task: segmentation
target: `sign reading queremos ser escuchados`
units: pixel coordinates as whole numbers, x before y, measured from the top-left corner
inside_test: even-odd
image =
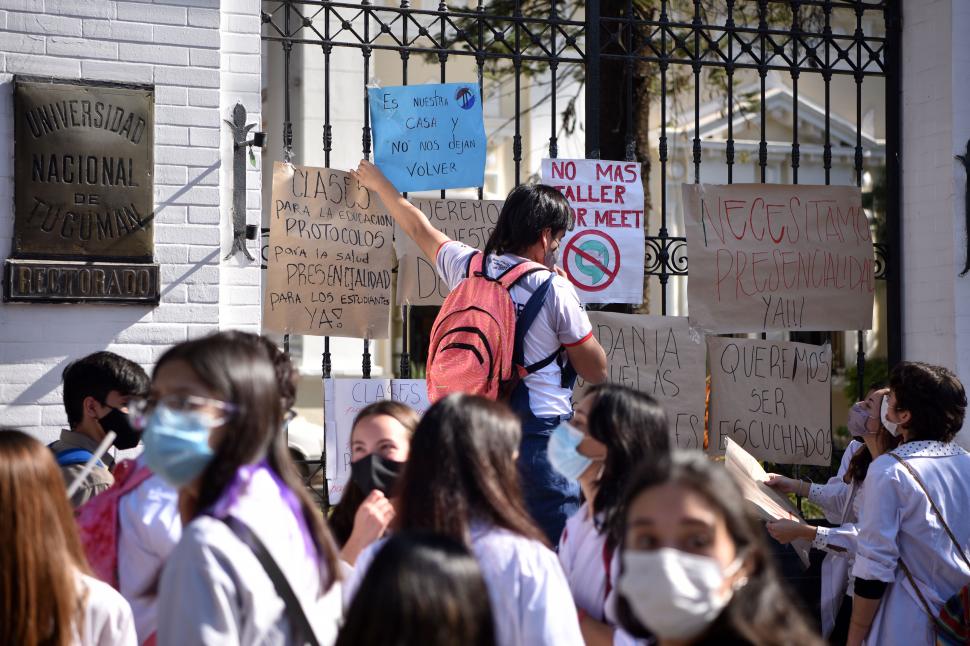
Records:
[[[154,90],[150,87],[90,82],[48,80],[17,77],[14,89],[15,147],[15,201],[13,249],[5,267],[4,298],[9,301],[46,302],[158,303],[159,297],[159,270],[153,259]]]

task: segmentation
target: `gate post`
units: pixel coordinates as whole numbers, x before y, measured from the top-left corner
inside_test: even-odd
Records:
[[[586,157],[590,159],[600,159],[600,55],[601,51],[600,38],[600,0],[587,0],[586,5],[585,29],[586,43],[585,105]]]

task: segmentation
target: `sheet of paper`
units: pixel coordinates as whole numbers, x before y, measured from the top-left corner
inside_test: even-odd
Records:
[[[689,316],[693,325],[715,333],[761,332],[783,330],[819,331],[871,329],[875,281],[875,263],[869,221],[861,204],[860,188],[843,186],[744,184],[723,185],[683,184],[685,222],[690,272],[688,287]]]
[[[487,144],[484,129],[482,99],[477,82],[465,83],[429,84],[372,88],[368,90],[375,163],[400,192],[483,186]]]

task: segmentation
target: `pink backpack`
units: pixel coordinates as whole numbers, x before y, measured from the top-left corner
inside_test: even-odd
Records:
[[[433,403],[454,391],[482,396],[493,400],[507,397],[518,379],[548,364],[548,359],[530,367],[522,367],[522,339],[541,308],[544,297],[551,285],[553,274],[533,294],[516,323],[516,307],[508,292],[518,281],[530,274],[549,269],[538,263],[527,261],[515,265],[496,278],[489,278],[483,270],[484,254],[478,251],[470,257],[467,276],[447,297],[432,327],[426,375],[429,401]]]
[[[138,467],[134,460],[127,460],[115,466],[113,473],[115,481],[110,488],[91,499],[75,511],[82,546],[93,572],[96,577],[118,589],[118,541],[119,527],[118,510],[120,499],[150,477],[152,473],[147,466]]]

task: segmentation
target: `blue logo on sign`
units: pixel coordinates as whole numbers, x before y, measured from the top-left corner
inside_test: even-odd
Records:
[[[462,87],[457,90],[455,98],[461,108],[467,110],[471,109],[475,103],[475,96],[469,87]]]

